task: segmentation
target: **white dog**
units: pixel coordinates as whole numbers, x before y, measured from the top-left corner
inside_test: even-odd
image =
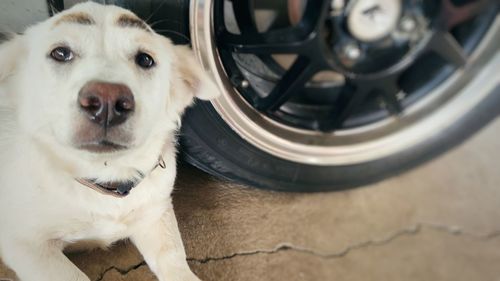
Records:
[[[159,280],[199,280],[189,269],[171,201],[171,193],[176,172],[175,134],[182,113],[194,98],[209,99],[217,96],[217,89],[195,60],[192,52],[185,47],[175,46],[167,39],[153,32],[151,28],[131,12],[114,6],[104,6],[90,2],[78,5],[28,29],[23,35],[15,37],[0,46],[0,254],[5,263],[14,270],[22,281],[89,281],[87,277],[61,253],[66,246],[79,241],[98,241],[106,245],[127,237],[135,244]]]

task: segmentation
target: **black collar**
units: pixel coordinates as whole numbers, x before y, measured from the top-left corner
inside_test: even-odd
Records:
[[[110,195],[115,197],[122,198],[128,195],[132,189],[141,183],[144,178],[153,172],[156,168],[160,167],[165,170],[166,165],[162,157],[160,156],[155,166],[151,169],[147,175],[141,172],[138,172],[141,178],[130,180],[113,182],[99,183],[94,179],[78,178],[74,179],[79,183],[101,193],[106,195]]]

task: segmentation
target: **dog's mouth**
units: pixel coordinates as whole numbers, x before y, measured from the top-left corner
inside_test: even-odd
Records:
[[[138,181],[133,180],[102,183],[98,183],[95,179],[85,179],[81,178],[77,180],[79,183],[97,191],[104,194],[111,195],[117,197],[123,197],[129,194],[129,193],[138,183]]]
[[[86,150],[90,152],[97,153],[110,153],[128,149],[128,146],[127,146],[120,144],[107,140],[101,140],[101,141],[90,143],[79,145],[78,149]]]

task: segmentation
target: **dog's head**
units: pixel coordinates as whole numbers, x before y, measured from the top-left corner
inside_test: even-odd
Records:
[[[167,39],[157,34],[143,21],[129,11],[115,6],[105,6],[90,2],[78,5],[28,29],[23,35],[17,36],[0,46],[0,89],[4,104],[7,100],[17,108],[20,126],[28,134],[48,144],[69,148],[78,153],[95,157],[123,153],[147,145],[152,139],[161,139],[175,130],[183,110],[192,102],[193,98],[208,99],[215,97],[218,91],[196,61],[193,54],[187,47],[175,46]]]

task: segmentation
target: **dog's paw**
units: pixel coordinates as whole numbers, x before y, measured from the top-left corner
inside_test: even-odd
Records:
[[[181,273],[179,272],[177,276],[176,276],[172,279],[167,279],[170,281],[170,280],[175,281],[201,281],[195,274],[190,271],[185,271]]]
[[[178,267],[177,269],[173,270],[172,269],[164,272],[168,272],[168,274],[160,275],[158,276],[160,281],[203,281],[197,277],[189,268],[180,270]]]
[[[183,276],[179,276],[180,278],[178,279],[174,279],[177,281],[201,281],[195,274],[190,271],[189,272],[185,272]]]

